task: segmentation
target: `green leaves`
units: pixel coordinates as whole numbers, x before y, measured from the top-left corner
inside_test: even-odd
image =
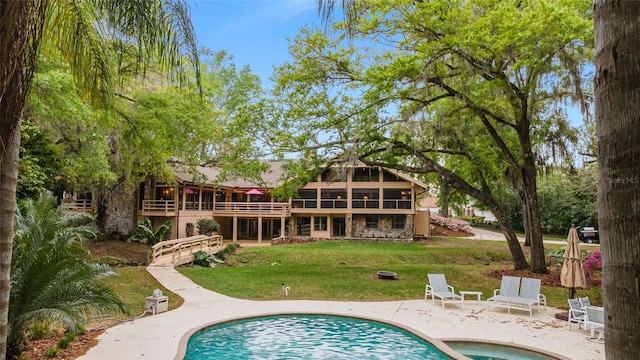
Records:
[[[145,218],[139,222],[137,227],[132,236],[127,239],[127,241],[134,241],[138,242],[145,243],[150,247],[164,240],[169,233],[171,229],[172,220],[169,220],[159,226],[156,230],[150,218]]]
[[[55,197],[44,194],[37,199],[26,201],[20,204],[15,223],[14,250],[12,259],[8,341],[12,348],[20,350],[19,346],[32,328],[39,325],[60,326],[71,332],[81,331],[88,317],[101,314],[128,313],[120,299],[109,289],[99,284],[98,280],[115,274],[109,267],[90,262],[90,255],[81,242],[93,233],[93,227],[86,216],[82,219],[62,216],[59,209],[55,207]]]

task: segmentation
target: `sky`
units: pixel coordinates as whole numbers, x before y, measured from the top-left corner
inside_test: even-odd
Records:
[[[260,76],[264,90],[271,88],[271,77],[274,66],[290,60],[288,49],[288,39],[293,39],[304,25],[323,27],[317,11],[317,0],[186,0],[191,9],[191,18],[196,34],[199,46],[215,51],[226,50],[233,58],[235,65],[239,68],[249,65],[253,73]],[[577,107],[569,105],[567,108],[571,122],[576,126],[582,125],[582,116]]]
[[[226,50],[233,58],[235,64],[238,68],[249,65],[253,73],[259,75],[264,88],[271,88],[269,79],[273,72],[273,66],[290,60],[287,39],[293,39],[298,33],[300,28],[306,24],[322,26],[320,18],[317,13],[317,0],[188,0],[191,11],[191,17],[199,46],[208,48],[214,51]]]

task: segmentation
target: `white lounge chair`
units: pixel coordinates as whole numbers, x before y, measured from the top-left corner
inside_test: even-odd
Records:
[[[532,305],[538,305],[538,310],[543,302],[546,310],[546,297],[540,293],[541,283],[541,279],[526,278],[522,278],[522,285],[520,285],[520,277],[503,276],[500,290],[494,290],[494,296],[486,300],[491,306],[507,308],[509,314],[511,309],[524,310],[528,310],[532,317]]]
[[[522,281],[519,294],[517,304],[524,306],[528,306],[531,317],[532,315],[532,306],[536,304],[540,312],[540,306],[543,302],[546,311],[546,296],[540,293],[541,285],[541,279],[529,278],[522,278]]]
[[[582,297],[578,298],[578,300],[582,309],[584,310],[584,308],[592,306],[592,305],[588,296],[586,297]]]
[[[585,329],[589,329],[591,334],[589,339],[595,341],[604,340],[604,311],[602,307],[588,306],[590,307],[585,307],[586,316],[584,321]],[[595,337],[595,332],[596,330],[600,331],[598,337]]]
[[[579,299],[568,299],[569,305],[570,306],[568,314],[568,328],[571,329],[571,323],[578,323],[580,329],[580,324],[584,324],[586,313],[580,304]]]
[[[500,303],[508,303],[512,300],[518,297],[518,293],[520,285],[521,277],[507,276],[503,276],[501,282],[500,289],[495,289],[493,297],[487,299],[488,305],[501,306]],[[505,307],[509,308],[508,306]]]
[[[442,307],[444,308],[446,303],[461,303],[461,296],[456,294],[454,288],[446,283],[446,279],[444,274],[428,274],[429,282],[425,288],[425,302],[431,295],[432,303],[435,304],[435,298],[438,297],[442,302]]]

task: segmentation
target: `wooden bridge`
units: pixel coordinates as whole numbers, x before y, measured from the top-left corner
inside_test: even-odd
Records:
[[[224,248],[221,235],[205,236],[207,235],[198,235],[190,237],[166,241],[162,241],[152,246],[152,257],[150,265],[163,266],[179,266],[194,261],[195,257],[194,254],[198,251],[203,251],[212,254],[218,252]]]

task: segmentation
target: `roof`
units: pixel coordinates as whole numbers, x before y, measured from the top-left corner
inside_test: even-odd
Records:
[[[221,169],[217,167],[208,167],[198,166],[194,169],[205,178],[204,184],[211,185],[216,185],[225,187],[254,188],[260,187],[275,188],[281,184],[280,178],[283,171],[283,161],[265,161],[269,168],[262,176],[263,184],[260,184],[245,178],[234,176],[222,181],[215,181],[221,173]],[[197,182],[189,172],[183,166],[174,168],[174,176],[178,182],[187,183],[192,183]]]
[[[249,188],[274,188],[282,184],[283,181],[281,176],[283,172],[285,161],[263,161],[268,165],[269,169],[262,175],[263,185],[248,179],[240,177],[231,177],[223,181],[216,181],[221,172],[220,168],[214,167],[208,167],[198,166],[194,169],[205,178],[204,184],[209,185],[216,185],[226,187]],[[174,169],[174,175],[177,181],[183,183],[193,183],[197,182],[189,172],[182,166],[176,166]],[[426,190],[430,187],[426,184],[406,174],[394,169],[389,169],[383,168],[383,170],[396,175],[403,180],[410,182]],[[367,167],[361,163],[353,167]]]

